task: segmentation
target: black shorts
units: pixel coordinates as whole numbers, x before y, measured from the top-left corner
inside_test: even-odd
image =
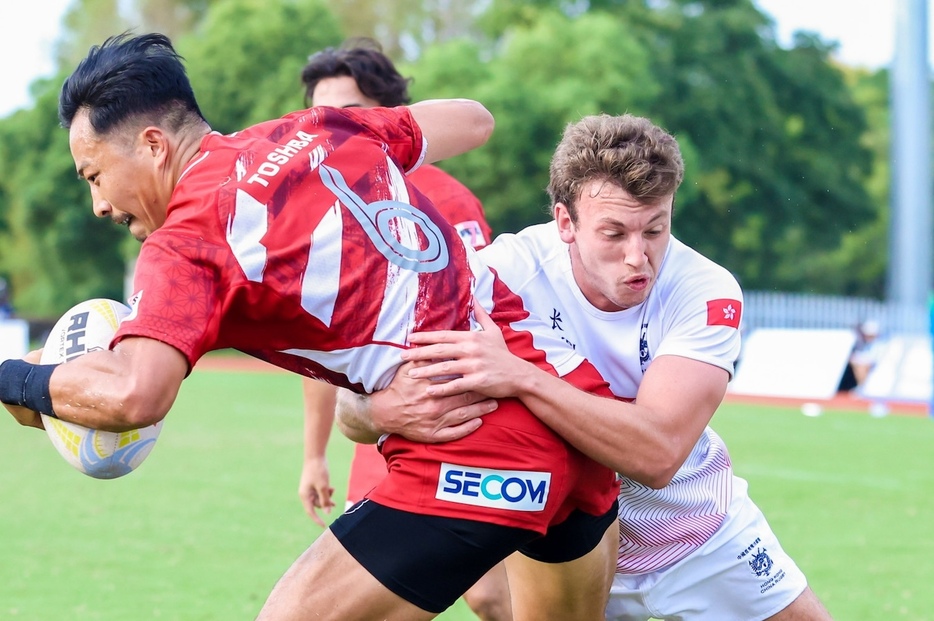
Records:
[[[567,562],[584,556],[597,546],[607,529],[617,518],[617,503],[602,517],[575,511],[563,522],[551,528],[545,536],[529,530],[475,521],[417,514],[386,507],[365,498],[349,509],[331,524],[330,530],[353,557],[382,584],[398,596],[426,611],[440,613],[449,607],[490,569],[516,550],[535,560],[548,563]]]

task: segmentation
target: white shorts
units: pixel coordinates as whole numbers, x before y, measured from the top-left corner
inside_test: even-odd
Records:
[[[668,620],[699,621],[760,621],[776,614],[788,606],[805,590],[807,583],[805,576],[788,555],[784,552],[762,513],[748,496],[746,481],[733,477],[733,495],[726,518],[716,533],[695,552],[671,566],[653,573],[641,574],[616,574],[606,612],[607,621],[643,621],[653,618]]]

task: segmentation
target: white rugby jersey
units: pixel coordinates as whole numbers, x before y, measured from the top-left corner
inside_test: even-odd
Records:
[[[551,323],[551,328],[594,364],[619,398],[634,400],[646,367],[659,355],[677,355],[719,366],[732,374],[740,351],[739,323],[742,309],[742,290],[729,272],[672,237],[656,281],[645,303],[616,313],[598,310],[585,298],[573,278],[568,245],[560,240],[555,222],[529,227],[518,234],[502,234],[479,255],[524,302],[528,309]],[[732,493],[732,467],[727,449],[721,438],[708,426],[668,486],[658,491],[623,477],[619,499],[620,543],[617,571],[621,573],[647,573],[670,565],[698,549],[717,529],[725,517]]]

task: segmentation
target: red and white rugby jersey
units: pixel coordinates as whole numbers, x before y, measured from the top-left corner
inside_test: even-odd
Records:
[[[732,374],[740,351],[740,327],[743,293],[733,275],[673,237],[649,298],[642,305],[611,313],[594,308],[575,284],[567,245],[559,238],[555,222],[530,227],[519,233],[501,235],[479,254],[531,311],[551,322],[552,331],[578,349],[602,374],[617,397],[634,400],[646,368],[659,355],[677,355],[719,366]],[[619,499],[621,536],[618,572],[645,573],[668,566],[700,547],[717,529],[725,517],[732,494],[732,466],[725,444],[713,430],[707,428],[670,484],[658,491],[623,477]]]
[[[486,220],[481,202],[467,187],[445,171],[433,165],[423,165],[408,176],[409,180],[427,197],[446,220],[453,225],[464,242],[476,250],[489,244],[492,239],[492,230]]]
[[[131,335],[153,338],[178,348],[193,366],[206,351],[233,347],[281,367],[358,391],[371,392],[388,385],[410,332],[424,330],[469,329],[473,290],[476,285],[487,309],[497,300],[492,317],[521,330],[529,320],[519,300],[493,281],[492,273],[473,258],[479,280],[471,273],[464,244],[431,204],[406,181],[404,173],[418,167],[424,155],[424,138],[406,107],[363,109],[311,108],[228,135],[212,134],[203,139],[200,154],[184,173],[173,194],[165,223],[144,242],[137,264],[131,314],[122,324],[114,342]],[[577,367],[581,358],[567,346],[522,352],[557,373]],[[510,342],[521,351],[531,347],[531,338],[522,334]],[[554,350],[556,365],[543,359]]]

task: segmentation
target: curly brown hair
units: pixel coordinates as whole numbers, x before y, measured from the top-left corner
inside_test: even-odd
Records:
[[[572,221],[577,222],[576,203],[584,185],[591,181],[603,180],[617,185],[641,203],[650,203],[674,194],[683,180],[684,166],[679,146],[674,137],[645,118],[629,115],[614,116],[604,114],[585,117],[567,126],[551,160],[548,191],[553,205],[560,202],[566,205]]]

